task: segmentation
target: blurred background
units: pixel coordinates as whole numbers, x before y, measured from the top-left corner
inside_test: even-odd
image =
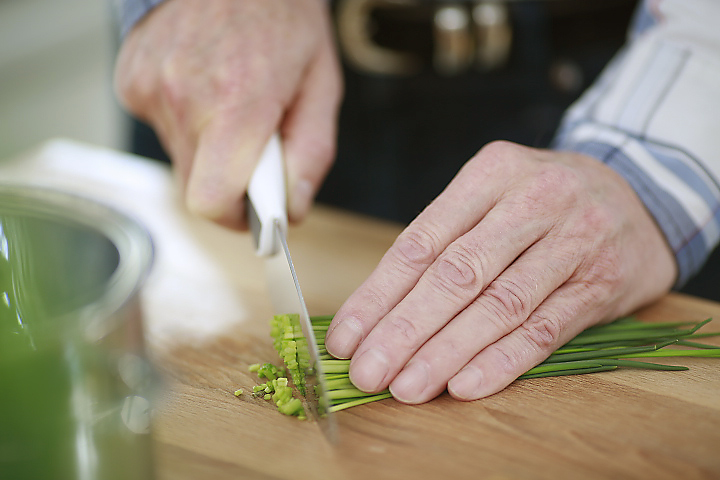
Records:
[[[110,80],[117,35],[109,0],[0,0],[0,158],[6,158],[28,149],[49,138],[62,136],[114,148],[127,148],[128,121],[114,100]]]
[[[321,202],[395,221],[409,222],[444,188],[464,162],[489,140],[505,139],[537,147],[549,146],[563,112],[591,83],[623,43],[638,0],[532,0],[505,2],[474,0],[334,0],[332,6],[346,83],[346,97],[341,113],[337,162],[318,197]],[[62,136],[168,161],[151,129],[123,114],[112,94],[112,68],[118,41],[111,0],[0,0],[0,159],[33,147],[49,137]],[[696,279],[686,290],[707,297],[718,297],[717,277]]]

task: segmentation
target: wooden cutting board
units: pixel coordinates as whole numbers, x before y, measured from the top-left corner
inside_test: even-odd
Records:
[[[238,387],[248,391],[259,381],[247,369],[251,363],[279,361],[271,345],[267,323],[272,312],[265,288],[262,262],[252,255],[248,235],[233,233],[186,215],[167,168],[136,157],[58,139],[20,157],[0,164],[0,178],[54,185],[103,200],[136,216],[149,228],[156,242],[155,266],[143,294],[149,352],[164,381],[156,405],[154,432],[158,479],[421,479],[628,478],[679,479],[720,478],[720,361],[713,359],[674,359],[671,363],[690,366],[687,372],[617,371],[591,375],[518,381],[493,397],[469,403],[455,401],[446,394],[422,406],[405,406],[390,399],[337,413],[342,443],[331,448],[313,422],[282,416],[271,403],[247,395],[233,396]],[[400,226],[325,208],[317,208],[305,224],[291,230],[289,241],[311,315],[333,313],[364,279],[400,231]],[[674,294],[637,313],[646,322],[718,318],[704,330],[720,332],[720,304]]]
[[[593,375],[518,381],[502,392],[484,400],[467,403],[455,401],[446,394],[423,406],[407,406],[390,399],[337,413],[342,443],[334,448],[328,446],[315,424],[281,416],[270,403],[244,395],[237,399],[232,393],[237,387],[248,391],[259,381],[246,371],[249,364],[277,359],[265,325],[270,313],[259,290],[255,292],[256,305],[248,308],[257,316],[210,343],[164,350],[158,363],[171,378],[157,426],[161,478],[355,479],[516,478],[720,478],[720,361],[713,359],[683,359],[674,361],[692,368],[686,372],[619,371]],[[318,314],[332,312],[369,271],[399,231],[394,226],[319,208],[305,225],[290,236],[311,312]],[[710,331],[720,327],[720,305],[685,296],[673,295],[639,313],[646,321],[700,320],[714,315],[719,320]]]

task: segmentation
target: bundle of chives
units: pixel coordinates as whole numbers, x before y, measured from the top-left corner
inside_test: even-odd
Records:
[[[329,354],[325,347],[325,337],[333,316],[319,316],[311,317],[311,321],[320,353],[320,361],[324,375],[327,396],[330,401],[329,411],[334,412],[391,397],[391,393],[386,389],[378,393],[366,393],[356,388],[349,379],[349,368],[350,360],[344,360],[336,359]]]
[[[311,316],[311,321],[319,350],[320,356],[319,360],[324,376],[327,397],[330,402],[329,411],[333,412],[354,406],[391,397],[389,390],[374,394],[369,394],[358,389],[350,382],[348,373],[350,361],[337,359],[328,354],[324,344],[325,336],[333,316]],[[307,340],[303,337],[297,314],[275,315],[270,322],[273,345],[284,362],[295,386],[303,395],[305,392],[305,373],[309,363]]]
[[[624,368],[634,368],[670,371],[689,370],[683,366],[659,364],[629,359],[634,358],[691,357],[720,358],[720,347],[696,342],[696,339],[720,335],[720,333],[696,333],[700,328],[711,321],[711,318],[698,323],[690,322],[644,323],[632,317],[626,317],[609,324],[590,327],[556,351],[540,364],[519,377],[523,379],[594,373]],[[389,390],[373,394],[363,392],[355,387],[349,379],[349,360],[336,359],[326,351],[324,340],[333,316],[312,316],[311,321],[318,346],[325,383],[330,404],[329,411],[333,412],[391,397]],[[301,351],[306,349],[296,315],[277,315],[271,321],[274,346],[285,363],[296,386],[302,393],[304,389],[303,365],[307,365],[307,358]],[[687,348],[677,349],[666,348],[674,345]]]
[[[698,323],[686,322],[644,323],[633,317],[626,317],[609,324],[592,327],[584,331],[554,353],[540,364],[519,377],[521,379],[591,373],[613,370],[621,367],[671,371],[688,370],[688,367],[652,363],[627,359],[634,358],[685,357],[720,358],[720,347],[694,342],[695,339],[720,335],[720,333],[696,333],[700,328],[712,320],[708,319]],[[688,347],[681,349],[666,348],[673,345]]]

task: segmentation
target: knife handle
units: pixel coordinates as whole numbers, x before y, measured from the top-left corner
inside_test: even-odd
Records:
[[[248,199],[247,206],[248,219],[255,243],[255,248],[257,256],[268,256],[274,254],[280,247],[279,241],[275,237],[274,223],[277,221],[280,225],[283,232],[287,232],[287,200],[285,171],[281,144],[279,135],[275,133],[271,137],[266,145],[249,182],[247,194]]]

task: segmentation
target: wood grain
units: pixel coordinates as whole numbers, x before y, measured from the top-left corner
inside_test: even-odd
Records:
[[[244,478],[387,479],[478,478],[720,478],[720,361],[707,359],[672,359],[672,363],[688,365],[690,372],[618,371],[592,375],[517,381],[501,393],[477,402],[459,403],[445,394],[423,406],[407,406],[388,400],[337,413],[342,444],[330,448],[315,425],[282,416],[268,402],[245,395],[237,399],[232,393],[236,388],[251,389],[258,380],[246,372],[248,364],[276,360],[265,321],[270,313],[260,306],[257,321],[246,322],[208,345],[175,348],[161,354],[158,363],[171,379],[166,390],[167,402],[161,409],[157,424],[158,458],[161,478],[223,478],[231,474]],[[306,225],[293,231],[290,240],[312,314],[333,312],[371,270],[398,233],[400,227],[328,209],[317,209]],[[644,321],[699,320],[712,316],[720,317],[720,305],[691,297],[672,295],[637,313]],[[704,330],[718,331],[720,321]]]
[[[457,402],[445,394],[422,406],[405,406],[390,399],[337,413],[342,443],[331,448],[313,422],[283,416],[267,401],[232,394],[238,387],[249,391],[258,380],[246,370],[252,363],[278,360],[270,342],[267,322],[272,313],[265,286],[262,262],[253,256],[248,235],[230,232],[187,215],[168,169],[140,158],[59,139],[44,145],[22,157],[0,164],[1,178],[61,187],[109,203],[140,219],[151,232],[156,244],[155,266],[143,292],[148,348],[163,381],[156,407],[154,433],[158,478],[170,480],[197,479],[482,479],[720,479],[720,362],[714,359],[672,359],[671,363],[690,366],[689,372],[666,372],[622,370],[591,375],[517,381],[495,396],[469,403]],[[290,245],[311,314],[333,313],[370,273],[400,230],[400,226],[319,207],[303,226],[290,231]],[[671,295],[637,313],[646,322],[718,318],[703,331],[720,331],[720,304],[680,295]]]

